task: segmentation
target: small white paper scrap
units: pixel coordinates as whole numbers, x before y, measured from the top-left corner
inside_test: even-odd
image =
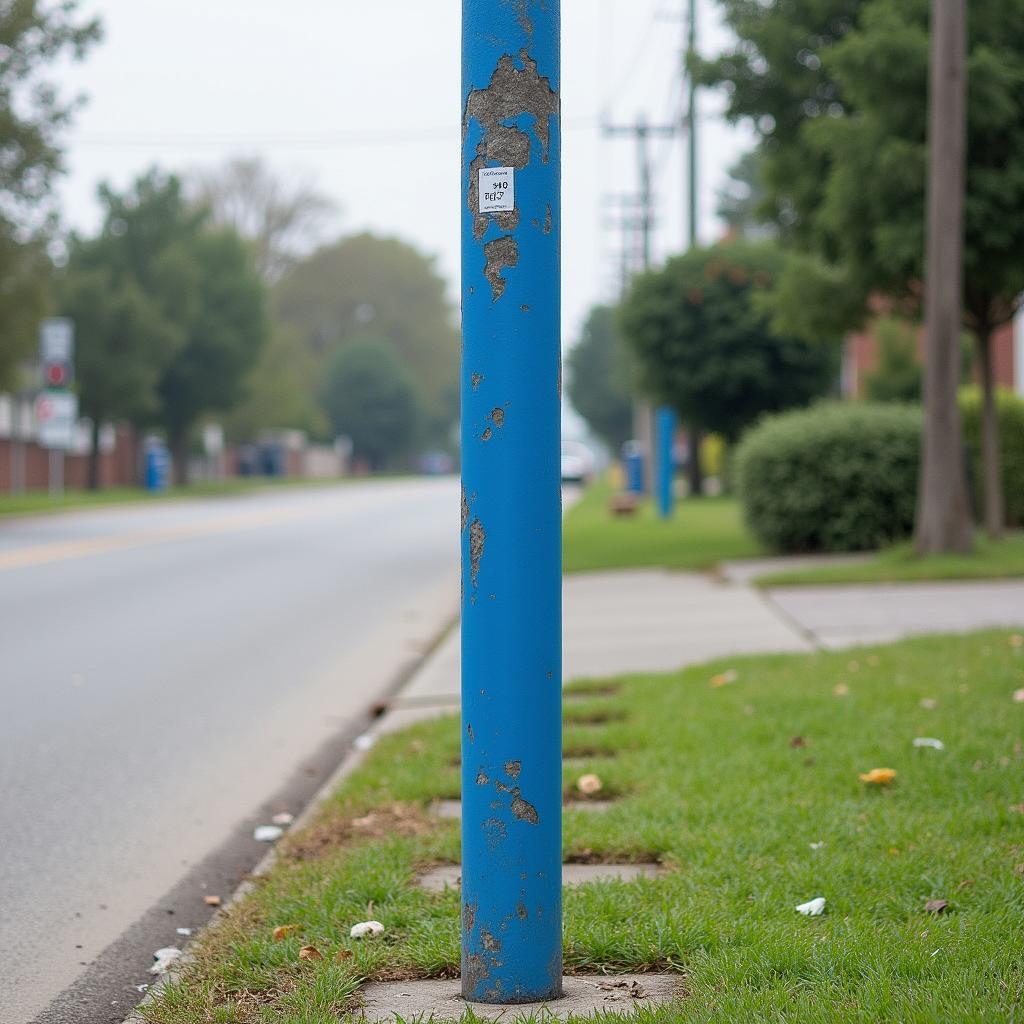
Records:
[[[944,744],[940,739],[929,737],[918,737],[913,740],[913,746],[919,748],[932,748],[940,751],[945,749]]]
[[[825,908],[826,902],[824,898],[818,897],[796,907],[796,911],[805,916],[819,916],[823,914]]]
[[[515,169],[510,167],[498,168],[488,167],[479,170],[479,213],[506,212],[513,211],[515,207]]]

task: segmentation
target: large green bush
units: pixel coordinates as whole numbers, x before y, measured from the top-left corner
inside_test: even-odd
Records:
[[[828,552],[870,550],[905,538],[912,533],[915,511],[922,415],[920,407],[869,403],[824,403],[812,408],[768,417],[744,436],[735,455],[734,476],[749,527],[766,546],[785,552]]]
[[[1002,478],[1005,500],[1006,524],[1012,528],[1024,528],[1024,399],[1005,389],[997,393],[997,404],[1000,429]],[[983,508],[983,497],[981,455],[981,396],[978,388],[969,388],[962,393],[961,400],[965,434],[970,456],[972,492],[977,496],[979,514]]]

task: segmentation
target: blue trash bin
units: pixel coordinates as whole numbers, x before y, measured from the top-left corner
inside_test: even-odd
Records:
[[[622,447],[621,456],[626,478],[626,489],[631,493],[641,495],[645,493],[644,466],[644,451],[642,443],[638,441],[627,441]]]
[[[166,491],[168,483],[170,464],[170,455],[168,449],[161,441],[151,441],[147,446],[145,452],[145,486],[148,491],[158,493]]]

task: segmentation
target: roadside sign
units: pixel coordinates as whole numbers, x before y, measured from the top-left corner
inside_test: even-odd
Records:
[[[38,441],[41,446],[52,449],[66,450],[73,446],[78,419],[78,396],[70,392],[57,390],[49,390],[40,393],[35,402],[35,416],[38,429]]]
[[[50,318],[42,321],[40,325],[39,344],[39,353],[42,370],[43,384],[44,388],[69,388],[73,382],[74,346],[74,331],[73,322],[67,318]]]

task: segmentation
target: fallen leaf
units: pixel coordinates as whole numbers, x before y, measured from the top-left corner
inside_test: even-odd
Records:
[[[739,677],[739,673],[735,670],[728,670],[712,677],[711,681],[711,685],[716,688],[720,688],[733,683],[737,681]]]
[[[583,774],[577,781],[577,788],[580,793],[584,795],[593,795],[599,792],[603,789],[603,783],[599,776],[595,774]]]
[[[1013,805],[1012,804],[1009,808],[1010,813],[1024,814],[1024,803]]]
[[[203,898],[205,904],[212,907],[218,907],[222,905],[222,897],[215,895],[205,895]]]
[[[869,784],[882,786],[890,784],[897,777],[897,772],[890,768],[875,768],[866,773],[861,773],[859,776],[860,781]]]
[[[945,911],[949,906],[949,901],[942,899],[932,899],[927,902],[925,906],[925,911],[929,913],[939,914]]]
[[[1013,695],[1014,702],[1019,703],[1024,703],[1024,688],[1016,690]]]
[[[855,661],[849,661],[847,668],[851,673],[859,670],[859,662]]]
[[[354,954],[351,950],[343,949],[337,952],[334,958],[335,962],[340,963],[352,958],[353,958]]]
[[[932,710],[936,709],[938,702],[933,698],[923,698],[920,702],[920,707],[927,710]]]
[[[833,689],[833,695],[837,697],[845,697],[850,693],[848,685],[840,681]]]
[[[1014,866],[1014,872],[1015,874],[1024,876],[1024,863],[1019,863]]]
[[[960,892],[974,884],[974,879],[965,879],[958,884],[955,891]]]
[[[323,961],[323,956],[315,946],[305,946],[300,949],[299,954],[299,960],[314,961]]]
[[[799,913],[805,916],[821,916],[824,912],[826,901],[824,897],[818,897],[798,906],[794,909]]]
[[[1009,643],[1012,648],[1021,648],[1024,644],[1024,637],[1020,634],[1012,634],[1009,638]]]
[[[293,924],[291,925],[284,925],[276,927],[272,932],[274,941],[281,941],[300,930],[300,926]]]
[[[790,748],[804,748],[807,744],[805,738],[801,736],[795,736],[790,739],[789,744]]]

